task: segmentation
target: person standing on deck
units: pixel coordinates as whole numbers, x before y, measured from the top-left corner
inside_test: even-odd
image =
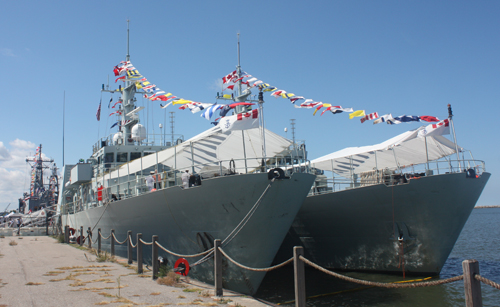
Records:
[[[151,171],[149,176],[146,177],[145,180],[147,186],[150,192],[151,191],[154,189],[154,181],[153,174],[154,176],[154,171]]]
[[[189,186],[189,179],[191,175],[190,174],[188,170],[186,170],[185,173],[182,173],[181,178],[183,184],[183,188],[187,189]]]
[[[154,187],[154,188],[158,190],[159,189],[161,189],[161,175],[157,173],[159,172],[156,170],[155,169],[154,178],[154,182],[155,180]]]

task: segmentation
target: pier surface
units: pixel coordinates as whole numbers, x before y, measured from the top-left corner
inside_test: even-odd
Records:
[[[135,270],[135,266],[126,266],[126,259],[117,257],[117,262],[97,262],[96,257],[87,250],[82,250],[75,247],[59,243],[53,238],[45,236],[6,236],[0,238],[0,307],[13,306],[34,306],[38,307],[49,306],[131,306],[135,305],[152,306],[180,305],[185,306],[242,306],[251,307],[272,306],[259,301],[233,292],[225,291],[222,299],[213,297],[213,286],[187,279],[183,277],[179,287],[161,285],[151,279],[151,272],[145,270],[145,274],[138,275]]]

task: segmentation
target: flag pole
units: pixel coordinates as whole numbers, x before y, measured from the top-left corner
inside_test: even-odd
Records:
[[[456,149],[457,161],[460,173],[462,170],[462,168],[460,163],[460,159],[458,146],[455,131],[454,124],[452,119],[453,117],[452,109],[451,108],[451,104],[448,104],[448,116],[451,126],[453,134],[453,137]]]

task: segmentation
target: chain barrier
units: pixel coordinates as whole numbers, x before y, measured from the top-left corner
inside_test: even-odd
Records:
[[[152,242],[146,242],[141,239],[139,239],[140,242],[145,245],[151,245],[154,243]]]
[[[456,276],[451,278],[440,280],[428,282],[410,283],[403,283],[397,284],[391,283],[375,282],[362,280],[350,277],[330,271],[312,262],[303,256],[299,256],[300,260],[318,270],[334,277],[347,281],[359,284],[370,286],[382,287],[387,288],[408,288],[425,287],[439,285],[454,282],[459,280],[463,280],[463,275]]]
[[[210,249],[201,253],[192,255],[184,255],[175,253],[167,249],[157,242],[156,243],[156,244],[158,247],[166,252],[178,257],[188,258],[193,257],[197,257],[205,255],[213,251],[213,248]]]
[[[128,239],[132,248],[136,248],[137,246],[137,242],[134,246],[132,239],[130,235],[129,235]]]
[[[114,233],[112,235],[115,241],[120,245],[121,245],[127,242],[129,240],[128,236],[123,242],[118,241]]]
[[[494,282],[477,274],[475,274],[474,277],[475,279],[484,283],[499,290],[500,290],[500,284]]]
[[[268,272],[282,267],[292,262],[294,258],[293,257],[285,261],[280,264],[270,267],[266,268],[254,268],[243,265],[237,262],[230,257],[220,248],[219,247],[219,251],[231,262],[237,266],[244,269],[252,271],[261,272]]]

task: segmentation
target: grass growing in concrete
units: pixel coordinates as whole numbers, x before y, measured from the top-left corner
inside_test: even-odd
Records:
[[[16,241],[12,240],[9,242],[10,247],[11,246],[16,246],[18,243]]]
[[[199,292],[202,290],[198,288],[186,288],[182,290],[184,291],[182,292]]]
[[[24,285],[42,285],[45,283],[35,282],[29,282]]]
[[[109,253],[105,251],[103,252],[101,251],[100,253],[96,251],[95,253],[96,255],[96,261],[99,262],[116,262],[116,260],[115,256],[114,256]]]
[[[180,277],[179,275],[174,273],[175,272],[170,272],[166,275],[168,276],[161,277],[157,279],[157,283],[161,285],[172,286],[177,286],[179,285]]]

